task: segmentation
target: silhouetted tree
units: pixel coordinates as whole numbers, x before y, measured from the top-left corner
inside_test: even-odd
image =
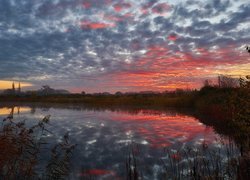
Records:
[[[81,94],[84,95],[86,94],[85,91],[82,91]]]
[[[211,81],[207,79],[204,81],[204,87],[208,87],[211,86]]]
[[[246,46],[246,50],[247,50],[249,54],[250,52],[250,47],[248,46]]]
[[[239,80],[236,78],[235,78],[228,76],[224,75],[220,75],[218,78],[218,81],[219,87],[224,88],[234,88],[239,86]]]
[[[119,91],[114,94],[117,96],[123,95],[122,94],[122,92]]]

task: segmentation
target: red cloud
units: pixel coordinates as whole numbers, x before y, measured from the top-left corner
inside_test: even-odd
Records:
[[[100,17],[105,19],[106,20],[115,22],[119,22],[127,20],[132,20],[133,18],[133,14],[129,13],[127,13],[123,15],[117,15],[105,14],[101,14]]]
[[[91,7],[91,3],[86,1],[87,2],[83,2],[83,4],[82,4],[85,9],[87,9]]]
[[[131,13],[127,13],[123,15],[125,16],[123,17],[129,18],[134,16],[135,15]]]
[[[82,21],[80,24],[81,29],[100,29],[114,27],[115,25],[116,24],[106,23],[92,22],[86,21]]]
[[[149,47],[147,52],[146,55],[148,57],[156,58],[166,56],[168,53],[168,49],[164,47],[160,46],[151,46],[153,47]]]
[[[141,7],[141,9],[140,9],[142,14],[148,14],[149,12],[149,8],[150,8],[156,3],[154,2],[150,2],[146,4]]]
[[[178,38],[179,37],[175,34],[171,34],[173,35],[169,35],[167,39],[171,41],[176,41]]]
[[[142,8],[141,9],[141,13],[145,15],[149,13],[148,9]]]
[[[248,58],[242,56],[238,53],[234,52],[233,48],[229,48],[217,49],[214,51],[204,48],[198,48],[193,50],[193,52],[173,52],[164,45],[162,46],[153,46],[148,48],[146,53],[139,59],[128,64],[124,64],[123,67],[128,71],[118,75],[116,72],[114,76],[119,77],[119,82],[125,86],[133,89],[146,90],[159,90],[181,88],[197,88],[201,87],[203,80],[207,77],[214,75],[216,76],[218,66],[228,66],[238,64],[242,61],[244,64]]]
[[[188,75],[198,74],[200,72],[191,72],[193,71],[186,72],[185,69],[181,70],[175,69],[170,69],[165,66],[165,70],[159,69],[154,72],[148,69],[144,71],[136,70],[128,72],[115,72],[111,74],[100,77],[102,79],[102,83],[98,85],[104,88],[113,90],[117,88],[117,90],[121,90],[125,88],[134,91],[149,91],[151,90],[156,91],[175,90],[176,88],[180,88],[184,89],[189,88],[199,88],[201,84],[200,80],[198,81],[193,78],[187,79]],[[138,65],[133,65],[136,66]]]
[[[199,123],[196,119],[190,116],[173,113],[165,115],[166,113],[154,110],[136,110],[131,113],[125,114],[126,113],[114,115],[110,116],[112,120],[126,122],[132,121],[137,122],[150,122],[150,126],[135,126],[134,129],[135,132],[145,138],[146,142],[151,146],[155,148],[161,148],[170,146],[175,143],[171,140],[177,138],[182,142],[189,142],[195,140],[196,137],[201,135],[206,137],[206,143],[212,143],[216,137],[213,132],[213,129],[202,126]],[[126,132],[130,130],[125,125],[122,130]],[[155,121],[158,121],[155,123],[151,123]]]
[[[152,8],[152,12],[155,13],[159,14],[163,14],[167,12],[171,9],[171,6],[166,3],[161,3],[159,4],[158,4]]]
[[[122,72],[119,68],[117,72],[108,73],[98,77],[98,86],[106,89],[106,90],[114,92],[119,91],[158,91],[173,90],[177,88],[187,89],[188,88],[192,89],[196,88],[200,88],[203,84],[204,79],[214,77],[220,72],[224,72],[219,68],[224,67],[229,67],[250,62],[250,57],[246,54],[241,54],[236,47],[212,48],[205,48],[203,47],[192,49],[194,51],[173,51],[167,47],[167,44],[163,44],[162,46],[158,45],[148,47],[147,52],[137,59],[128,63],[121,64]],[[96,86],[86,88],[91,92],[96,91]],[[137,49],[137,41],[132,41],[132,43]]]
[[[113,4],[113,8],[114,8],[116,12],[119,12],[123,10],[124,9],[130,8],[131,6],[131,4],[129,3],[118,3],[114,5]]]

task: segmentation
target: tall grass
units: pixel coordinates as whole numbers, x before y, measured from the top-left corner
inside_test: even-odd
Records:
[[[27,127],[25,121],[21,121],[17,122],[13,119],[13,112],[7,117],[3,119],[0,129],[0,179],[40,179],[38,178],[47,179],[61,179],[69,174],[69,162],[74,146],[70,144],[67,137],[65,137],[63,142],[54,146],[54,147],[51,151],[51,159],[48,163],[47,166],[42,169],[37,169],[38,165],[41,158],[41,149],[44,148],[47,143],[43,137],[50,133],[46,128],[46,127],[49,122],[50,115],[45,117],[35,125],[31,127]],[[43,170],[46,169],[46,172]]]
[[[166,179],[237,179],[239,171],[240,161],[239,153],[237,148],[233,144],[229,144],[225,146],[225,150],[220,149],[216,149],[209,148],[207,144],[204,144],[199,147],[187,147],[183,149],[180,149],[176,151],[172,151],[168,149],[165,150],[167,157],[165,160],[162,160],[165,168],[165,175]]]
[[[169,148],[165,148],[163,152],[164,156],[160,159],[161,165],[157,179],[173,179],[177,180],[188,179],[230,179],[234,179],[245,180],[250,178],[250,173],[247,160],[242,157],[238,148],[232,141],[225,143],[221,142],[223,147],[219,148],[210,147],[208,144],[204,143],[197,147],[193,146],[189,146],[175,150]],[[137,148],[133,147],[131,149],[131,153],[128,155],[126,163],[126,176],[128,180],[150,179],[147,175],[143,174],[144,169],[139,168],[146,166],[142,159],[140,162],[138,156],[139,156]],[[146,168],[152,168],[151,166]]]

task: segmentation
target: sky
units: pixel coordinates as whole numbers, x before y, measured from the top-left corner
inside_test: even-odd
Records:
[[[124,0],[9,0],[0,0],[0,89],[7,88],[14,81],[32,89],[36,89],[46,84],[53,88],[70,90],[72,92],[111,92],[158,91],[173,90],[177,88],[188,88],[193,89],[201,87],[205,79],[215,79],[219,74],[238,75],[245,75],[250,74],[250,55],[245,51],[245,46],[250,44],[250,0],[244,0]]]

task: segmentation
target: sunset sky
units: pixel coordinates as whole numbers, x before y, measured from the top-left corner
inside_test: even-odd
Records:
[[[172,90],[176,88],[199,88],[205,79],[215,79],[218,74],[245,75],[250,74],[250,55],[245,51],[245,46],[250,44],[250,0],[244,0],[122,0],[0,0],[0,89],[7,88],[12,81],[20,82],[26,86],[35,89],[47,84],[54,88],[67,89],[73,92],[85,91],[90,92],[142,91],[149,90],[159,91]]]

